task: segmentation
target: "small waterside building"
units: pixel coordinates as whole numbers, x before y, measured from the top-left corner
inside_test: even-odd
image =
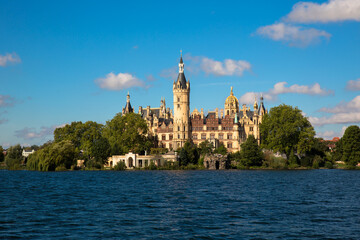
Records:
[[[128,154],[122,155],[112,155],[114,156],[108,158],[108,163],[104,166],[112,168],[121,161],[124,162],[127,169],[142,168],[148,167],[151,163],[154,163],[156,167],[157,166],[163,166],[167,163],[173,163],[177,161],[177,154],[172,151],[165,154],[157,155],[141,155],[130,152]]]

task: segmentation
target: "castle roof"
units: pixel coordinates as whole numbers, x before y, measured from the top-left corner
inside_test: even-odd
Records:
[[[234,96],[233,91],[233,87],[231,87],[231,91],[230,96],[228,96],[225,102],[225,104],[236,103],[238,104],[238,99]]]

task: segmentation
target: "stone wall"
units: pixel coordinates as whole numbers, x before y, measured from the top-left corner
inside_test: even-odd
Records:
[[[211,155],[206,155],[204,158],[204,165],[206,169],[227,169],[228,167],[228,163],[227,156],[225,155],[217,154],[213,154]]]

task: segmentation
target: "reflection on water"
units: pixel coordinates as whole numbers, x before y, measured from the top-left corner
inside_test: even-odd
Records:
[[[114,172],[109,171],[93,172],[82,171],[72,172],[56,172],[48,173],[21,171],[0,171],[0,237],[5,238],[44,239],[55,238],[68,239],[117,238],[187,239],[191,238],[218,239],[230,238],[237,239],[324,239],[360,239],[360,217],[360,171],[328,170],[310,170],[308,171],[136,171]]]

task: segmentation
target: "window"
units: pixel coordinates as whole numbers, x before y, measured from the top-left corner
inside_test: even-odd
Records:
[[[178,126],[178,131],[180,131],[180,126]]]
[[[232,139],[232,134],[228,134],[227,137],[227,139]]]
[[[201,134],[201,139],[206,139],[206,134]]]
[[[166,135],[162,135],[162,140],[166,140]]]
[[[211,140],[215,139],[215,134],[210,134],[210,138]]]
[[[180,139],[180,134],[178,134],[178,139]]]
[[[180,104],[178,104],[177,107],[180,108]]]
[[[223,139],[223,134],[219,134],[219,139]]]
[[[253,127],[250,127],[250,131],[253,131]]]
[[[173,140],[173,135],[171,133],[169,136],[169,140]]]
[[[170,151],[172,148],[172,144],[170,142],[169,147]]]
[[[180,98],[178,98],[178,102],[180,102]]]
[[[227,146],[227,148],[232,148],[232,143],[228,143]]]
[[[192,138],[195,139],[197,139],[197,134],[193,134]]]
[[[184,132],[185,130],[185,125],[184,127]]]

